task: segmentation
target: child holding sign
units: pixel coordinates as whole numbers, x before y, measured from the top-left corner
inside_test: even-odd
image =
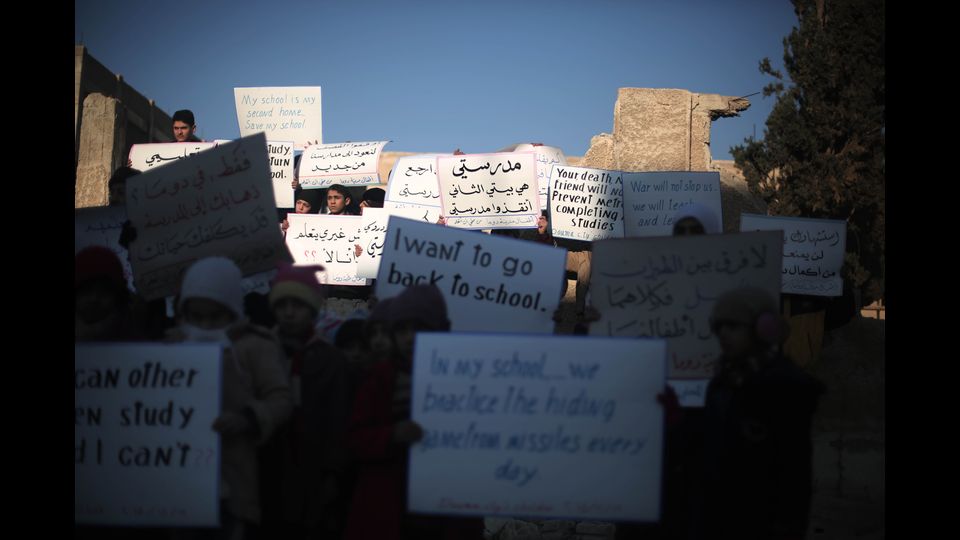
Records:
[[[435,285],[413,285],[391,300],[387,317],[392,324],[393,356],[377,363],[357,393],[348,436],[349,447],[361,463],[345,538],[358,540],[372,538],[391,540],[406,538],[482,538],[482,520],[425,517],[405,514],[408,447],[423,438],[422,427],[410,419],[412,362],[415,334],[422,331],[449,331],[450,325],[443,295]]]
[[[712,313],[711,328],[719,340],[722,351],[718,371],[708,386],[705,413],[706,426],[701,515],[693,519],[709,537],[764,538],[802,538],[806,535],[812,491],[812,461],[811,422],[823,385],[798,367],[777,350],[789,333],[786,322],[779,314],[776,299],[760,288],[741,288],[723,294],[717,300]]]
[[[179,325],[167,335],[172,341],[215,342],[223,345],[221,414],[211,427],[221,435],[221,531],[222,537],[243,538],[249,525],[260,523],[259,478],[257,456],[258,446],[268,440],[276,428],[290,416],[293,405],[288,379],[281,367],[281,349],[269,330],[247,323],[243,316],[243,295],[240,270],[229,258],[209,257],[195,262],[184,275],[179,298]],[[212,536],[218,531],[204,531]]]

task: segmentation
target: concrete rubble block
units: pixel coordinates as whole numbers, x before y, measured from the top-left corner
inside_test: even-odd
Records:
[[[760,197],[750,192],[742,174],[732,161],[726,160],[713,161],[712,169],[720,173],[721,202],[723,231],[727,233],[740,232],[740,218],[742,213],[766,215],[768,207]]]
[[[78,157],[77,176],[75,186],[75,207],[79,208],[83,207],[104,206],[108,204],[108,181],[117,163],[120,163],[120,155],[123,145],[122,137],[115,136],[123,120],[123,108],[119,100],[97,93],[91,93],[84,99]]]
[[[614,538],[616,531],[615,525],[611,523],[597,522],[581,522],[577,524],[576,531],[583,538],[597,539],[604,538]]]
[[[574,537],[576,522],[568,520],[552,520],[541,523],[540,529],[543,540],[572,540]]]
[[[710,132],[712,120],[709,115],[694,109],[694,113],[691,116],[690,123],[691,127],[690,154],[689,169],[695,171],[706,171],[710,170],[712,160],[710,144]]]
[[[690,123],[692,94],[688,90],[670,89],[620,88],[614,114],[615,169],[633,172],[640,171],[689,171],[690,145]]]
[[[590,147],[577,166],[612,170],[616,170],[616,164],[614,156],[614,139],[612,134],[602,133],[595,136],[591,139]]]
[[[528,522],[520,520],[511,520],[503,526],[496,538],[499,540],[543,540],[539,530],[535,523]]]

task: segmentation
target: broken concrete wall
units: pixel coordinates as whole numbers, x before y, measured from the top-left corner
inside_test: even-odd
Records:
[[[126,162],[126,158],[123,154],[124,145],[123,130],[118,128],[125,123],[124,109],[119,100],[97,93],[91,93],[85,98],[82,111],[82,126],[78,149],[78,162],[75,189],[75,208],[105,206],[108,202],[108,180],[115,169]]]

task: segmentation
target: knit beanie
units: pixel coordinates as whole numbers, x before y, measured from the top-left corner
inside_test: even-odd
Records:
[[[446,304],[443,295],[436,285],[412,285],[395,297],[390,309],[390,315],[393,321],[413,320],[422,324],[433,330],[449,330],[450,322],[447,316]]]
[[[371,207],[382,208],[384,204],[385,196],[385,191],[381,188],[372,188],[365,191],[362,196],[362,200],[367,202],[367,205]]]
[[[112,250],[103,246],[89,246],[75,254],[75,288],[89,281],[99,278],[106,278],[119,289],[126,289],[126,281],[120,260]]]
[[[244,297],[241,284],[242,276],[241,271],[231,259],[223,257],[209,257],[198,260],[188,269],[183,278],[179,296],[178,310],[182,310],[185,302],[192,298],[201,298],[215,301],[230,309],[238,319],[244,316]]]
[[[316,214],[320,211],[324,199],[321,195],[321,189],[298,189],[295,193],[295,200],[302,200],[310,204],[311,208],[310,209],[309,214]]]
[[[278,267],[277,275],[272,282],[269,300],[272,309],[278,301],[284,298],[296,298],[311,306],[318,314],[322,311],[324,300],[323,288],[316,278],[316,272],[323,271],[324,267],[320,265],[302,266],[294,266],[289,263],[281,262]]]

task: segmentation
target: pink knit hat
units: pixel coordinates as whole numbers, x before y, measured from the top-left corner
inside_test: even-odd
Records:
[[[278,266],[278,272],[272,283],[269,300],[271,308],[281,299],[290,297],[298,299],[313,307],[318,313],[322,311],[324,301],[323,286],[317,281],[316,272],[323,271],[324,267],[320,265],[304,266],[294,266],[290,263],[282,262]]]

